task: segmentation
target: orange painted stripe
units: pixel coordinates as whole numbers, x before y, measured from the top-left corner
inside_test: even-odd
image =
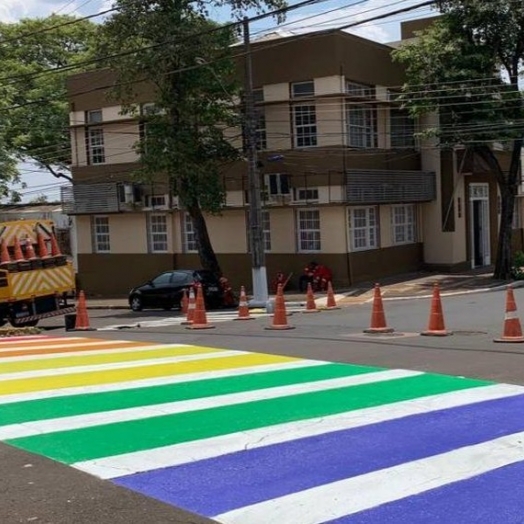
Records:
[[[7,341],[3,341],[0,345],[0,350],[13,348],[16,349],[30,348],[36,346],[45,346],[61,344],[69,344],[96,342],[101,342],[105,339],[99,339],[84,337],[75,338],[61,337],[55,337],[51,338],[39,339],[28,340],[30,339]]]
[[[142,342],[131,342],[123,344],[121,343],[111,343],[109,340],[106,345],[90,345],[75,347],[67,347],[48,349],[41,349],[14,351],[4,352],[0,351],[0,357],[7,357],[39,355],[43,355],[63,353],[83,352],[94,351],[99,351],[115,349],[127,349],[137,347],[142,347],[150,344]]]

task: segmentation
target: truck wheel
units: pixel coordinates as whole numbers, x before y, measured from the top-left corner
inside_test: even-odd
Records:
[[[19,319],[11,319],[10,322],[14,327],[36,327],[39,321],[38,319],[34,320],[24,321],[23,319],[17,320]]]

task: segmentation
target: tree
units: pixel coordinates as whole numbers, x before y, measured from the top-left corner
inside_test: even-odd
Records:
[[[511,242],[513,216],[520,175],[520,156],[523,143],[524,121],[524,106],[518,83],[519,76],[524,58],[524,4],[510,0],[487,2],[483,0],[441,0],[436,3],[442,15],[426,30],[418,34],[417,40],[394,51],[394,58],[405,65],[408,80],[400,97],[415,117],[437,111],[439,115],[439,127],[426,129],[425,133],[438,137],[440,148],[449,148],[459,144],[483,163],[496,179],[501,195],[501,217],[494,274],[495,278],[510,279],[512,265]],[[510,157],[509,168],[504,170],[501,157],[493,148],[493,142],[503,143],[505,155]]]
[[[113,95],[122,103],[125,112],[140,116],[145,132],[136,147],[140,154],[142,167],[135,175],[139,181],[152,181],[164,176],[170,188],[192,220],[202,267],[221,275],[220,267],[210,239],[204,213],[218,214],[224,205],[225,195],[220,173],[224,165],[237,160],[240,153],[226,137],[225,130],[237,128],[240,123],[234,100],[239,93],[230,45],[234,42],[234,33],[230,27],[221,27],[207,19],[206,10],[211,3],[202,1],[190,2],[183,0],[117,0],[115,5],[119,10],[104,24],[104,52],[125,53],[112,61],[111,66],[119,77]],[[282,0],[215,0],[211,5],[227,5],[236,16],[247,8],[282,7]],[[135,103],[141,88],[139,81],[145,81],[152,87],[154,110],[145,113]]]
[[[69,113],[65,85],[66,77],[72,73],[70,67],[92,58],[98,26],[86,20],[78,21],[75,17],[52,15],[46,18],[22,20],[13,24],[0,23],[0,68],[3,73],[0,78],[0,194],[7,195],[10,183],[20,180],[17,165],[21,161],[30,161],[59,178],[71,179],[68,173],[71,162],[71,153],[69,129]],[[83,71],[87,68],[82,64],[75,72]],[[56,72],[50,70],[64,68]]]

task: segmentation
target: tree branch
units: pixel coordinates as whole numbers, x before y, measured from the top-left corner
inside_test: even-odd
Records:
[[[69,182],[73,182],[73,180],[72,176],[66,174],[61,172],[56,171],[53,167],[47,164],[43,164],[43,165],[54,177],[58,178],[62,178],[68,180]]]

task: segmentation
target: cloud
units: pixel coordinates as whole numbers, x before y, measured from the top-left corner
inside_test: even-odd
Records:
[[[365,3],[359,2],[354,2],[355,5],[340,5],[340,0],[336,0],[324,5],[321,9],[307,12],[294,13],[288,16],[285,23],[281,26],[283,30],[295,33],[332,29],[378,16],[399,9],[407,8],[420,2],[417,0],[369,0]],[[366,23],[347,30],[352,33],[379,42],[387,42],[399,39],[399,32],[400,22],[407,19],[420,18],[430,15],[428,8],[398,15],[382,20]]]
[[[19,0],[0,0],[0,22],[12,23],[24,18],[36,18],[48,16],[57,11],[61,14],[66,14],[87,15],[99,12],[104,4],[110,4],[113,0],[91,0],[89,3],[81,0],[74,0],[72,3],[67,0],[25,0],[22,2]]]

